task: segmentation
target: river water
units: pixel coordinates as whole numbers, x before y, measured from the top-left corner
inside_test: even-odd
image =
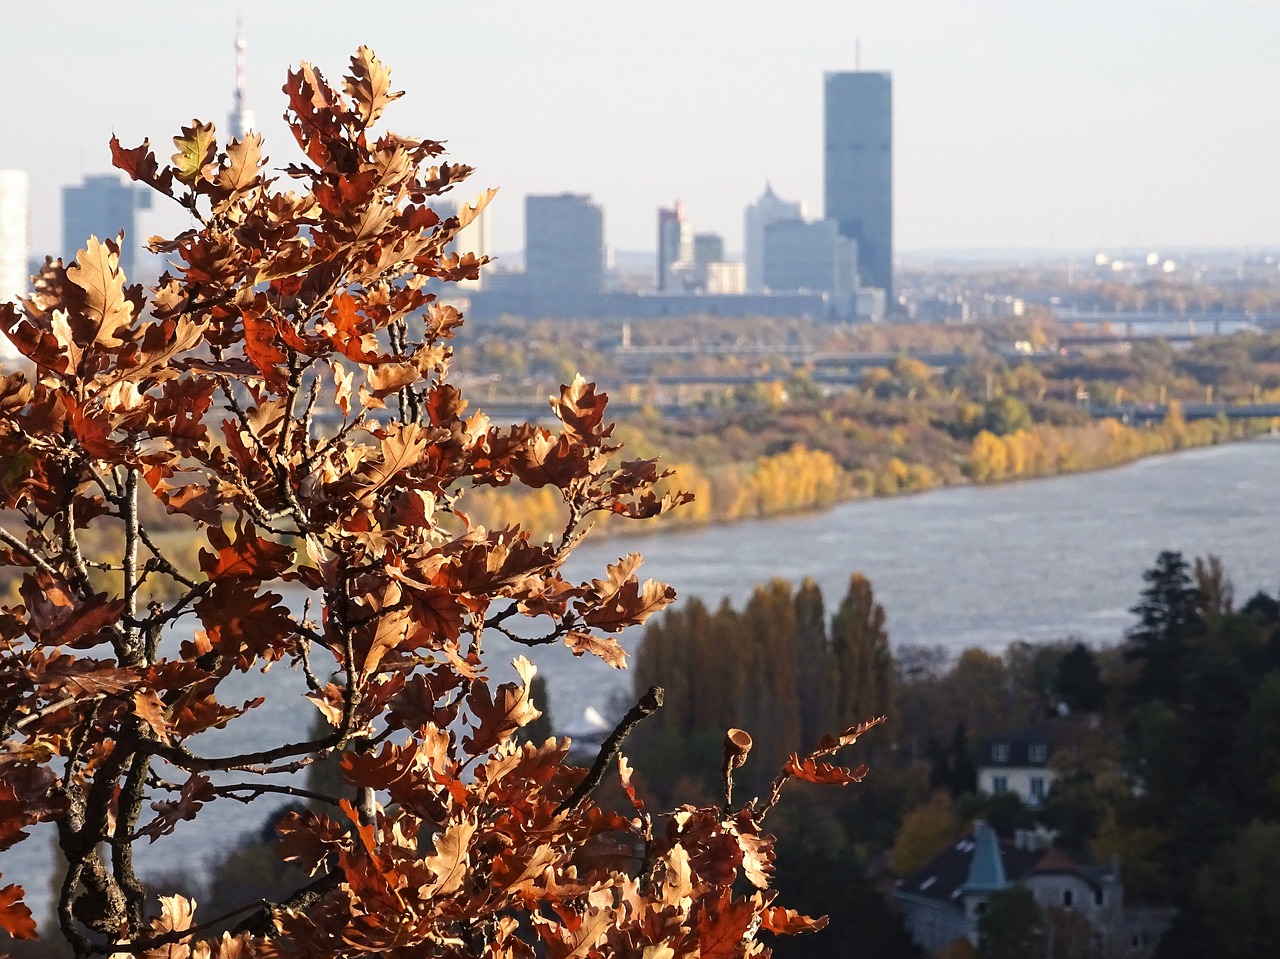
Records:
[[[579,547],[569,568],[570,579],[600,575],[606,563],[635,550],[646,556],[642,574],[674,584],[680,596],[700,596],[712,606],[725,596],[740,606],[755,585],[779,576],[797,583],[808,575],[820,583],[830,611],[840,601],[852,572],[863,571],[886,610],[892,643],[939,644],[957,652],[970,645],[998,651],[1014,640],[1040,641],[1076,637],[1091,643],[1116,642],[1133,619],[1129,611],[1142,587],[1142,575],[1162,549],[1222,557],[1241,601],[1260,588],[1274,594],[1280,584],[1280,439],[1263,439],[1146,459],[1114,470],[989,487],[958,487],[906,497],[846,503],[827,512],[704,529],[610,538]],[[564,649],[512,648],[511,655],[527,654],[547,677],[553,717],[559,730],[581,729],[587,706],[606,712],[612,699],[629,693],[629,676],[589,658],[575,659]],[[248,808],[222,801],[139,857],[146,868],[172,870],[192,868],[238,833],[257,826],[273,806],[261,801]],[[295,697],[272,703],[269,690],[297,690],[303,685],[298,674],[276,666],[268,675],[249,674],[226,702],[267,692],[272,709],[262,708],[252,726],[227,729],[206,752],[238,752],[263,746],[255,737],[301,737],[315,710]],[[38,911],[47,903],[48,841],[38,835],[2,856],[3,883],[22,882]],[[640,636],[635,630],[624,642],[631,649]],[[491,639],[488,654],[506,656]]]

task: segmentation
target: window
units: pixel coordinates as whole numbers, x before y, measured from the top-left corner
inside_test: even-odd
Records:
[[[1008,779],[1004,776],[993,776],[991,782],[991,789],[993,793],[998,794],[1004,793],[1008,791]]]
[[[1034,804],[1039,804],[1045,799],[1045,781],[1044,777],[1034,776],[1029,778],[1029,795],[1030,801]]]
[[[1068,908],[1073,906],[1074,898],[1073,890],[1069,889],[1063,889],[1062,896],[1062,902],[1063,906]]]
[[[1104,888],[1097,888],[1094,892],[1094,898],[1096,905],[1100,907],[1106,905]]]
[[[1035,743],[1030,745],[1029,750],[1029,760],[1033,763],[1042,763],[1046,761],[1047,757],[1047,745],[1043,743]]]
[[[992,747],[992,756],[993,762],[1004,763],[1009,761],[1009,744],[1005,743],[995,743]]]

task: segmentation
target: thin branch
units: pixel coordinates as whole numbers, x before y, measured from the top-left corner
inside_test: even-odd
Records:
[[[266,750],[223,757],[212,758],[196,756],[184,747],[148,740],[139,744],[140,748],[188,771],[231,770],[258,772],[285,771],[271,768],[266,765],[282,759],[320,753],[336,746],[343,741],[342,731],[338,730],[327,736],[303,742],[288,744]]]
[[[323,689],[313,671],[310,660],[310,652],[311,638],[303,635],[299,647],[303,673],[308,687],[313,693],[322,694]]]
[[[30,549],[12,533],[4,527],[0,527],[0,542],[4,543],[20,553],[29,560],[32,564],[55,580],[62,579],[61,574],[56,570],[42,557]]]
[[[153,541],[145,526],[139,525],[138,530],[141,541],[151,553],[156,566],[157,571],[161,572],[190,589],[196,588],[197,583],[184,575],[176,566],[165,557],[159,548]]]
[[[47,705],[36,712],[30,714],[15,723],[13,727],[15,731],[69,706],[83,702],[96,702],[106,697],[104,694],[97,694],[87,699],[82,695],[69,696]]]
[[[556,816],[575,807],[593,791],[602,779],[607,768],[614,762],[624,740],[639,723],[659,709],[664,703],[664,689],[654,686],[632,707],[605,740],[588,774],[569,797],[560,803],[556,810]]]
[[[326,794],[298,787],[264,783],[245,783],[213,787],[214,795],[224,795],[229,798],[246,804],[265,794],[278,794],[308,799],[337,807],[340,800]],[[249,793],[245,796],[234,795],[237,793]],[[182,787],[171,787],[178,789]]]
[[[122,615],[126,624],[124,645],[132,654],[137,654],[138,644],[136,629],[131,623],[135,620],[137,609],[137,591],[141,584],[138,579],[139,518],[138,513],[138,473],[133,469],[125,465],[124,492],[121,503],[123,514],[125,541],[123,564],[125,606]],[[132,666],[143,664],[130,661],[121,664]]]

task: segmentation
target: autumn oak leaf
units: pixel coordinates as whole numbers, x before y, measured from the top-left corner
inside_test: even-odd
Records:
[[[29,908],[23,901],[23,888],[15,884],[11,884],[0,889],[0,928],[16,939],[28,940],[37,938],[36,925]]]
[[[205,176],[206,168],[213,162],[217,147],[215,136],[215,126],[211,123],[202,123],[197,119],[193,119],[191,127],[182,127],[182,135],[172,138],[177,151],[171,158],[172,168],[177,179],[188,186],[193,186]]]
[[[794,753],[785,764],[784,771],[788,774],[802,780],[815,783],[841,785],[862,781],[868,771],[868,767],[863,765],[853,770],[827,763],[817,762],[810,757],[802,761]]]
[[[95,343],[107,346],[121,346],[129,340],[122,332],[128,330],[134,318],[134,303],[126,296],[124,275],[119,264],[119,245],[123,240],[123,233],[118,240],[100,241],[92,235],[84,248],[78,252],[75,260],[67,269],[66,274],[69,282],[83,291],[83,304],[81,308],[86,322],[86,334],[76,338],[80,346],[88,346]]]

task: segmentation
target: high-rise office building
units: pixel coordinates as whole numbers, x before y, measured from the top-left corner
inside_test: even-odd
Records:
[[[550,295],[569,296],[594,295],[600,293],[603,285],[605,260],[604,210],[587,195],[565,193],[557,195],[531,195],[525,197],[525,281],[530,293],[539,296]]]
[[[771,223],[781,220],[804,219],[805,213],[802,202],[784,200],[775,193],[767,180],[761,196],[747,206],[744,215],[744,254],[746,291],[759,294],[765,290],[764,271],[764,229]]]
[[[694,236],[691,223],[685,218],[682,204],[677,200],[671,208],[659,208],[658,216],[657,289],[661,292],[683,292],[685,274],[692,268],[695,255],[694,246]]]
[[[28,263],[29,221],[29,181],[27,172],[20,170],[0,170],[0,303],[27,292],[29,286]]]
[[[886,72],[855,71],[826,73],[824,80],[824,217],[836,222],[841,234],[856,241],[862,286],[884,289],[888,303],[893,304],[892,91],[891,75]]]
[[[240,23],[237,19],[237,34],[235,42],[236,60],[236,82],[232,109],[228,116],[228,126],[224,140],[228,142],[230,138],[243,139],[244,135],[255,127],[255,115],[253,110],[248,107],[246,98],[245,69],[245,54],[247,42],[243,35]]]
[[[120,253],[120,265],[130,283],[146,279],[134,275],[138,249],[142,249],[142,238],[135,229],[136,211],[150,209],[151,193],[149,189],[125,183],[115,174],[85,176],[82,185],[62,187],[62,231],[64,260],[69,263],[91,235],[112,240],[123,230],[125,237]]]
[[[834,220],[806,221],[799,219],[774,220],[764,230],[764,284],[772,293],[825,293],[851,299],[858,285],[858,254],[856,241],[840,234]]]

